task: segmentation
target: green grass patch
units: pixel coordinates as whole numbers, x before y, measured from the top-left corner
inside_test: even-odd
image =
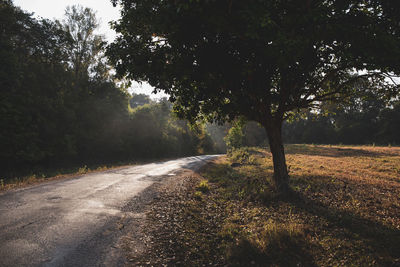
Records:
[[[202,193],[206,193],[210,191],[210,188],[207,180],[202,180],[197,187],[196,190]]]

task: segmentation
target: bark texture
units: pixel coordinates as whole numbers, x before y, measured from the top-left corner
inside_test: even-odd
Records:
[[[274,185],[277,191],[284,194],[288,193],[289,189],[289,176],[287,168],[284,149],[281,130],[282,128],[282,121],[276,122],[266,124],[265,127],[268,137],[270,150],[272,154],[274,171],[273,179]]]

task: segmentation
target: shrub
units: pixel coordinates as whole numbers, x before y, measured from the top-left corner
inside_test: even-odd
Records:
[[[243,163],[243,164],[248,162],[250,156],[249,149],[247,148],[241,148],[239,149],[235,149],[230,151],[229,155],[231,162]]]
[[[233,125],[224,139],[225,142],[228,149],[228,150],[237,149],[241,147],[242,147],[243,143],[244,134],[243,131],[243,122],[239,121],[238,121],[233,124]]]
[[[196,189],[198,190],[196,191],[199,191],[203,193],[206,193],[210,191],[209,185],[207,180],[202,180],[199,184]]]

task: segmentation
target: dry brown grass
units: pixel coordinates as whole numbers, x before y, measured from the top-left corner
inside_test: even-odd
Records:
[[[63,170],[61,171],[51,172],[48,174],[43,174],[37,175],[35,174],[27,176],[23,176],[18,178],[8,179],[0,179],[0,192],[7,191],[11,190],[39,184],[46,182],[58,180],[67,179],[78,177],[87,173],[93,173],[105,171],[110,169],[114,169],[126,167],[127,166],[99,166],[95,169],[91,169],[86,166],[73,169]]]
[[[286,147],[288,164],[290,168],[292,194],[288,198],[275,193],[270,183],[273,172],[270,152],[257,148],[244,148],[233,152],[227,157],[222,157],[209,164],[201,171],[201,175],[180,176],[152,202],[147,216],[148,220],[144,229],[148,247],[138,260],[137,252],[132,251],[133,266],[313,266],[400,266],[400,148],[336,146],[290,145]]]
[[[286,147],[288,165],[290,169],[291,185],[295,193],[289,199],[275,195],[269,183],[273,172],[270,153],[264,150],[255,148],[239,150],[233,153],[230,158],[221,158],[209,166],[203,173],[217,192],[221,202],[225,205],[226,219],[220,230],[222,238],[221,249],[226,251],[227,262],[233,265],[251,264],[261,266],[400,266],[400,148],[395,147],[336,146],[290,145]],[[241,162],[235,165],[231,168],[231,162]]]
[[[287,156],[292,178],[292,184],[297,185],[296,189],[312,199],[317,199],[323,204],[341,211],[351,213],[396,229],[400,230],[400,148],[396,147],[389,148],[385,147],[330,147],[326,146],[310,147],[309,152],[305,148],[301,154],[301,146],[289,146],[287,150]],[[308,188],[307,192],[303,192]]]

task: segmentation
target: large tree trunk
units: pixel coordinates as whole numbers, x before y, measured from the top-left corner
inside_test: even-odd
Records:
[[[277,191],[284,194],[287,194],[289,190],[289,177],[286,162],[283,144],[282,139],[282,131],[281,133],[282,125],[282,121],[272,121],[274,122],[269,122],[264,125],[266,130],[269,141],[270,150],[272,154],[274,171],[273,179],[274,185]]]

